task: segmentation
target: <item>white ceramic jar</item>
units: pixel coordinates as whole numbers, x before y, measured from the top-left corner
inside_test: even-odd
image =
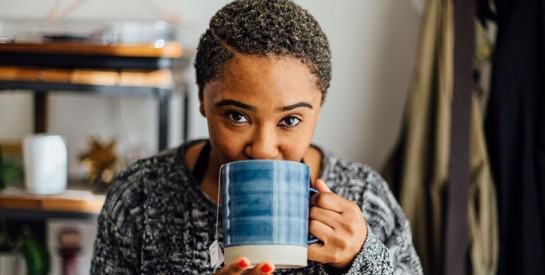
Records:
[[[47,195],[60,193],[66,190],[67,184],[67,148],[63,137],[59,135],[47,134],[32,134],[24,137],[23,142],[23,152],[25,176],[25,188],[30,193],[42,195]]]

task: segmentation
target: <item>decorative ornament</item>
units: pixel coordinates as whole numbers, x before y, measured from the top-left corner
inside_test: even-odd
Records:
[[[119,158],[116,153],[116,148],[117,142],[114,138],[110,142],[104,143],[92,136],[89,141],[89,149],[78,156],[81,163],[88,167],[89,172],[88,181],[93,184],[102,183],[107,185],[110,184],[120,164],[119,162]]]

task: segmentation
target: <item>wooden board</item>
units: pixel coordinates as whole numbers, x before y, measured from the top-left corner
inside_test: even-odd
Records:
[[[65,69],[47,68],[29,67],[7,66],[0,66],[0,80],[9,81],[49,82],[77,84],[92,85],[124,86],[163,87],[168,87],[172,85],[172,72],[166,69],[146,71],[144,70],[107,70],[85,69]]]
[[[35,195],[27,193],[22,190],[14,188],[8,188],[0,193],[0,208],[4,208],[49,211],[60,211],[97,214],[101,211],[105,199],[105,195],[99,195],[93,194],[89,191],[79,190],[68,190],[60,194],[54,195]]]
[[[99,44],[65,42],[29,43],[0,43],[0,52],[11,53],[25,53],[48,54],[84,55],[116,56],[135,57],[151,57],[180,58],[182,55],[182,45],[176,42],[167,42],[161,47],[156,47],[152,44],[115,44],[111,45]]]

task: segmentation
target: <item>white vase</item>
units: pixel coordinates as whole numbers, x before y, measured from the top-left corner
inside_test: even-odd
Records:
[[[23,144],[23,152],[25,176],[25,187],[28,192],[41,195],[47,195],[60,193],[66,190],[67,182],[67,150],[66,145],[62,136],[50,134],[32,134],[24,137]]]

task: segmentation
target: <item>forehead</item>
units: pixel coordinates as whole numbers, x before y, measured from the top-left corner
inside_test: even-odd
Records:
[[[244,95],[244,96],[257,95],[263,97],[269,96],[276,97],[290,97],[307,95],[313,97],[317,95],[321,97],[321,92],[317,85],[317,79],[315,75],[311,73],[310,69],[297,58],[286,56],[266,56],[238,55],[225,64],[222,72],[219,78],[211,83],[205,86],[205,90],[213,90],[216,92],[220,91],[224,93]]]
[[[254,55],[236,54],[236,56],[225,64],[222,76],[226,76],[227,75],[240,77],[244,76],[257,77],[269,77],[273,75],[285,75],[287,74],[282,72],[289,72],[292,78],[297,77],[301,80],[310,81],[315,81],[316,77],[311,72],[307,65],[303,64],[299,59],[289,56],[280,56],[276,55],[260,56]]]

